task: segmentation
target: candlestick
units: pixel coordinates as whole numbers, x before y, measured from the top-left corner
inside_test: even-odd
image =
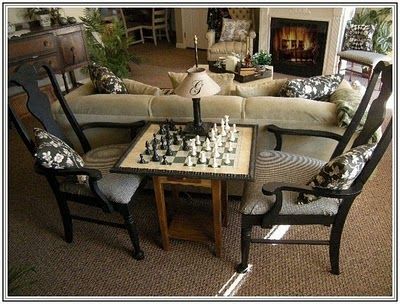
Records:
[[[198,40],[197,42],[197,37],[198,36],[194,35],[194,39],[195,51],[195,64],[197,69],[198,67],[198,53],[197,46]]]

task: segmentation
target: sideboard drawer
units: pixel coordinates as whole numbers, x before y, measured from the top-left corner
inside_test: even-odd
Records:
[[[39,66],[43,64],[46,64],[50,66],[54,71],[58,71],[60,70],[59,57],[57,53],[52,54],[35,58],[28,59],[14,63],[9,65],[9,69],[8,70],[10,75],[15,72],[18,68],[20,66],[24,63],[28,63]]]
[[[19,58],[29,58],[29,57],[33,58],[36,56],[56,51],[57,46],[56,37],[52,34],[46,34],[34,37],[23,38],[15,40],[9,40],[9,59],[11,60]]]

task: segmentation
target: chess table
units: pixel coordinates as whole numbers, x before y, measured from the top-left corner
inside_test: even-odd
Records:
[[[257,125],[236,125],[235,138],[222,137],[222,144],[218,149],[219,155],[215,167],[211,163],[211,151],[205,151],[207,163],[200,163],[199,151],[204,150],[206,137],[200,136],[200,144],[196,144],[197,155],[192,157],[192,165],[188,166],[187,161],[192,152],[183,150],[183,140],[189,141],[196,135],[180,133],[179,128],[183,128],[185,124],[179,124],[171,126],[170,135],[170,155],[166,156],[166,147],[161,148],[161,139],[166,140],[160,127],[161,122],[148,122],[141,132],[130,145],[125,153],[110,171],[112,172],[130,174],[143,174],[152,176],[163,247],[165,251],[170,249],[169,238],[209,242],[211,238],[215,243],[215,253],[217,257],[221,257],[222,239],[222,226],[227,226],[226,210],[227,206],[227,180],[251,180],[254,175],[255,145],[258,130]],[[213,217],[201,217],[193,209],[191,214],[175,215],[172,220],[168,222],[163,186],[168,184],[172,186],[174,198],[179,200],[179,196],[175,190],[177,185],[211,188]],[[230,164],[225,163],[226,154],[230,155]],[[156,152],[151,148],[146,150],[146,140],[149,147],[156,147]],[[154,151],[157,155],[159,160],[153,161]],[[174,136],[179,139],[179,143],[173,141]],[[211,142],[211,147],[214,148],[215,142]],[[228,152],[230,144],[232,149]]]

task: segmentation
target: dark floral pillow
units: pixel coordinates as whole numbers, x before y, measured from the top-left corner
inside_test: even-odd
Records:
[[[350,25],[347,29],[345,33],[345,38],[343,48],[343,50],[347,50],[351,49],[353,50],[372,51],[373,47],[373,42],[372,38],[374,34],[375,29],[375,25]]]
[[[308,99],[324,101],[328,101],[331,94],[336,90],[343,79],[343,75],[337,74],[333,75],[319,76],[312,77],[305,79],[298,79],[288,80],[282,87],[279,93],[279,96],[286,97],[298,97]]]
[[[84,162],[82,158],[69,146],[63,141],[57,137],[51,134],[44,130],[38,128],[34,128],[34,133],[36,148],[35,158],[38,160],[41,165],[47,168],[61,169],[68,168],[80,168],[84,167]]]
[[[366,162],[370,159],[377,144],[366,144],[354,148],[330,161],[321,169],[319,173],[312,177],[312,179],[306,184],[313,187],[318,187],[341,190],[349,188],[361,172]],[[299,204],[307,204],[318,199],[319,197],[312,195],[300,193],[297,202]]]
[[[91,79],[94,86],[98,93],[103,94],[129,94],[126,86],[122,80],[106,67],[101,66],[95,63],[89,64],[89,75]]]

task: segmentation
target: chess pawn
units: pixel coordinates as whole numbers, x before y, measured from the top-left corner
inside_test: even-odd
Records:
[[[138,155],[140,156],[140,158],[139,163],[144,164],[147,162],[144,160],[144,158],[143,154]]]
[[[218,147],[216,146],[215,145],[212,153],[214,157],[219,157],[220,155],[220,153],[218,151]]]
[[[206,164],[207,158],[206,160],[206,155],[204,151],[201,151],[200,154],[200,163],[204,164],[205,162]]]
[[[235,133],[238,132],[236,128],[236,124],[233,124],[233,130],[231,130]]]
[[[216,144],[218,147],[222,146],[222,135],[221,134],[217,136]]]
[[[191,150],[191,154],[192,156],[196,156],[197,150],[197,149],[196,145],[192,145]]]
[[[226,135],[225,125],[222,125],[221,127],[221,131],[220,135],[222,136],[226,136],[227,134]]]
[[[196,135],[195,141],[196,145],[201,145],[200,136],[198,135]]]
[[[193,166],[192,160],[190,154],[187,158],[187,166]]]
[[[230,163],[230,159],[229,154],[225,154],[224,157],[224,163],[227,165],[231,164]]]
[[[234,134],[233,129],[230,133],[230,137],[229,138],[230,142],[234,142],[235,140],[235,132]]]
[[[215,132],[219,131],[218,130],[217,125],[215,122],[213,125],[213,128],[212,128],[214,131]]]
[[[213,142],[216,140],[215,133],[214,129],[211,129],[211,132],[210,141]]]
[[[230,130],[229,121],[229,115],[225,115],[224,118],[225,116],[225,130],[228,131]]]
[[[217,161],[217,157],[214,155],[212,159],[212,167],[214,168],[218,167]]]
[[[211,151],[210,141],[208,137],[205,142],[205,150],[207,151]]]
[[[233,145],[231,141],[230,140],[228,147],[228,152],[232,152],[233,150]]]

